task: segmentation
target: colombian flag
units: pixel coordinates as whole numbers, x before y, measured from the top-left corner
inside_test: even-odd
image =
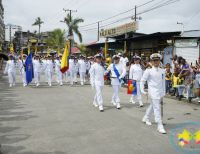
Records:
[[[137,82],[133,80],[129,80],[128,83],[128,92],[126,93],[133,95],[137,95]]]
[[[66,43],[66,44],[62,58],[61,65],[61,69],[59,70],[63,73],[65,73],[69,68],[69,43]]]

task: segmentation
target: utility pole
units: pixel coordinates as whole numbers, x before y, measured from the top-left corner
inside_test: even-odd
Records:
[[[135,4],[135,23],[137,20],[137,6]]]
[[[70,43],[70,53],[71,55],[72,43],[73,37],[73,33],[70,25],[69,27],[69,31],[68,36]],[[77,12],[77,10],[65,9],[63,7],[63,11],[66,12],[64,13],[69,12],[70,20],[70,24],[72,21],[72,12]]]
[[[98,21],[97,25],[98,23],[98,34],[97,39],[99,42],[100,38],[100,22]]]

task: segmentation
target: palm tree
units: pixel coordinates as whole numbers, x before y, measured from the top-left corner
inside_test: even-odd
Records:
[[[68,13],[67,17],[64,18],[64,21],[67,25],[69,32],[68,30],[68,34],[69,36],[73,36],[74,34],[75,33],[78,37],[80,42],[82,42],[82,36],[79,30],[79,24],[85,21],[81,18],[77,18],[73,19]]]
[[[38,30],[39,34],[39,38],[40,36],[41,30],[40,32],[41,28],[41,25],[45,23],[40,19],[42,18],[39,17],[37,18],[36,18],[35,22],[31,25],[34,26],[39,26],[39,32]]]
[[[51,33],[50,31],[49,37],[46,41],[48,46],[52,48],[58,50],[56,49],[60,49],[64,47],[65,41],[65,30],[57,29],[53,30]]]

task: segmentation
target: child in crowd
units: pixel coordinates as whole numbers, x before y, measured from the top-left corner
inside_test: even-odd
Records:
[[[166,74],[165,78],[166,86],[166,94],[169,94],[170,92],[171,86],[171,84],[172,80],[171,82],[172,77],[171,79],[172,75],[171,70],[170,71],[171,67],[169,63],[167,63],[165,67]]]

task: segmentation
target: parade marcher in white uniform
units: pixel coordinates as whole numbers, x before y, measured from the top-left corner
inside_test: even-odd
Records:
[[[45,78],[45,80],[48,84],[48,72],[46,68],[45,70],[48,58],[48,56],[45,56],[43,60],[42,61],[42,67],[44,72]]]
[[[23,87],[27,86],[26,75],[25,66],[26,68],[25,64],[25,60],[26,62],[27,55],[23,54],[19,60],[18,63],[20,73],[22,77],[23,86],[25,86]]]
[[[55,68],[57,81],[61,87],[63,84],[63,82],[64,74],[60,71],[61,67],[61,61],[62,55],[63,54],[59,55],[55,61]]]
[[[8,74],[9,81],[9,85],[10,87],[15,86],[16,80],[16,66],[14,61],[14,57],[11,53],[8,57],[9,57],[9,59],[6,64],[5,71],[4,69],[4,74]]]
[[[83,56],[81,56],[79,62],[78,60],[79,69],[80,79],[81,85],[85,85],[84,84],[86,80],[85,81],[86,73],[86,69],[87,69],[85,61]]]
[[[166,132],[163,125],[162,121],[161,112],[161,102],[163,98],[165,95],[165,89],[166,91],[165,84],[165,70],[159,67],[160,63],[160,61],[162,58],[162,56],[161,55],[156,53],[157,54],[152,54],[150,58],[151,58],[153,65],[154,66],[150,69],[147,69],[144,73],[140,83],[141,91],[143,94],[147,94],[147,92],[145,92],[144,87],[145,82],[147,81],[148,85],[148,96],[150,100],[150,105],[147,110],[145,116],[144,116],[142,121],[146,123],[147,125],[151,125],[150,118],[152,113],[154,113],[155,117],[155,121],[158,125],[158,129],[157,129],[160,133],[165,134]]]
[[[78,82],[77,79],[79,69],[78,66],[78,61],[76,57],[74,60],[74,67],[75,71],[74,76],[74,83],[77,83]]]
[[[51,88],[52,84],[53,70],[53,62],[51,54],[50,56],[49,54],[48,59],[45,66],[45,71],[47,71],[47,74],[48,84]]]
[[[36,54],[34,59],[33,62],[34,77],[35,83],[37,88],[40,84],[40,77],[41,69],[41,65],[40,61],[39,56],[40,55]]]
[[[120,63],[120,57],[118,55],[114,55],[116,56],[113,56],[113,61],[114,61],[113,63],[109,65],[105,74],[106,74],[110,72],[111,72],[111,84],[113,88],[113,92],[114,92],[113,94],[111,103],[119,109],[121,108],[120,104],[119,91],[121,86],[121,82],[122,78],[124,78],[126,74],[126,70],[124,66]]]
[[[140,62],[141,58],[138,56],[134,56],[133,58],[134,62],[135,63],[131,65],[129,75],[129,80],[137,81],[136,82],[137,93],[136,95],[132,95],[130,101],[131,103],[135,104],[136,102],[139,103],[140,107],[143,107],[142,96],[141,97],[140,83],[143,73],[143,71],[141,67]]]
[[[74,83],[75,67],[74,60],[74,56],[70,56],[69,63],[69,70],[68,70],[70,77],[70,84],[73,85]]]
[[[98,53],[95,57],[95,63],[92,65],[90,71],[89,69],[90,77],[90,81],[92,88],[95,88],[95,91],[96,93],[94,97],[93,104],[95,107],[99,107],[100,112],[103,112],[104,111],[103,106],[103,101],[102,92],[104,84],[104,76],[105,70],[103,66],[102,65],[102,56],[99,54]]]

